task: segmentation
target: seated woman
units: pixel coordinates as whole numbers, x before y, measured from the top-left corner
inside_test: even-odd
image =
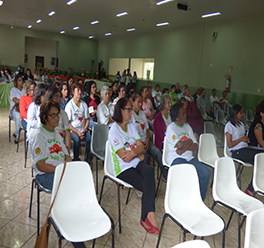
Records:
[[[118,86],[118,82],[114,81],[116,82],[112,82],[111,86],[112,88],[112,93],[110,97],[111,97],[111,101],[113,102],[116,97],[117,99],[118,95],[118,90],[117,92]]]
[[[24,80],[28,80],[29,79],[34,80],[34,78],[32,74],[30,69],[28,68],[26,71],[25,75],[24,76]]]
[[[71,98],[72,98],[72,92],[71,88],[74,82],[74,78],[72,76],[68,76],[67,81],[68,96]]]
[[[172,120],[171,122],[170,112],[172,104],[171,103],[170,97],[168,94],[164,94],[161,98],[159,108],[160,112],[156,114],[155,118],[154,119],[153,126],[155,137],[155,145],[158,149],[162,150],[163,148],[164,136],[165,138],[167,128],[169,124],[171,124]]]
[[[251,125],[250,126],[248,137],[249,137],[249,144],[250,146],[254,146],[262,148],[264,148],[264,107],[264,103],[260,103],[262,104],[257,105],[255,111],[255,118]],[[264,150],[263,151],[264,153]]]
[[[87,105],[81,98],[83,91],[83,86],[79,83],[74,83],[72,86],[72,93],[73,97],[68,103],[65,108],[65,112],[67,113],[70,127],[71,131],[71,139],[73,140],[74,144],[74,160],[76,161],[80,161],[79,157],[81,141],[84,140],[86,143],[86,153],[87,157],[84,159],[90,163],[89,159],[90,147],[91,136],[88,131],[89,123],[89,116],[88,109]]]
[[[167,161],[170,166],[187,163],[188,164],[192,164],[196,169],[198,175],[200,187],[200,191],[201,197],[203,201],[205,201],[208,184],[210,177],[210,170],[206,166],[201,163],[195,158],[193,156],[193,152],[198,149],[198,144],[192,129],[188,123],[186,123],[186,111],[182,103],[178,103],[173,105],[171,109],[171,118],[173,122],[168,126],[166,134],[166,139],[168,147],[168,154]]]
[[[68,87],[66,83],[62,83],[60,86],[61,96],[62,94],[61,101],[61,109],[65,110],[65,108],[67,104],[71,99],[68,95]]]
[[[133,111],[132,110],[131,122],[132,122],[136,125],[136,129],[144,145],[144,152],[143,150],[144,157],[144,161],[147,162],[147,154],[148,154],[156,160],[162,172],[163,165],[162,162],[162,157],[161,152],[150,140],[150,132],[147,119],[145,113],[141,110],[142,108],[142,104],[143,100],[141,95],[134,93],[132,97]]]
[[[35,87],[33,95],[33,100],[31,104],[29,106],[27,113],[27,133],[29,141],[31,137],[31,132],[33,129],[38,127],[41,122],[40,121],[39,115],[40,111],[40,106],[42,103],[43,102],[46,91],[45,85],[41,83],[42,84],[39,84]]]
[[[69,153],[70,152],[71,142],[71,137],[70,128],[69,124],[68,117],[65,111],[61,109],[60,113],[60,117],[58,126],[54,129],[62,136],[67,149]],[[51,86],[47,91],[45,95],[44,102],[51,100],[52,100],[55,102],[59,103],[59,104],[61,108],[61,95],[60,90],[56,87]]]
[[[97,114],[96,112],[98,124],[104,124],[109,126],[110,128],[114,121],[112,118],[112,117],[114,113],[114,107],[113,103],[110,102],[109,89],[107,86],[103,86],[101,89],[100,93],[102,98],[102,102],[98,105],[97,110]]]
[[[10,113],[11,117],[15,120],[15,124],[16,130],[13,136],[15,138],[14,143],[16,144],[18,143],[19,133],[21,125],[21,120],[19,111],[19,107],[20,99],[24,94],[23,84],[24,82],[22,77],[18,75],[16,75],[14,83],[14,87],[11,89],[10,94],[11,103],[10,106]]]
[[[235,104],[230,110],[230,121],[225,125],[225,129],[224,129],[229,150],[232,154],[232,157],[240,160],[247,163],[254,165],[254,156],[258,153],[263,152],[263,151],[248,147],[249,139],[245,134],[246,134],[245,126],[244,125],[242,121],[244,116],[242,106],[238,104]],[[247,188],[245,192],[246,193],[252,196],[254,190],[252,184],[252,179],[251,181]],[[251,132],[251,137],[252,135],[252,130]]]
[[[13,83],[12,76],[11,75],[11,71],[9,69],[5,69],[4,73],[5,77],[5,83]]]
[[[154,111],[153,106],[150,99],[147,97],[149,96],[148,93],[148,87],[144,86],[141,89],[140,93],[143,99],[143,102],[142,109],[146,115],[146,116],[149,121],[152,121],[154,117]]]
[[[132,111],[132,109],[128,99],[122,98],[116,104],[113,118],[116,122],[114,123],[109,132],[109,144],[111,151],[111,156],[113,167],[113,171],[116,177],[130,184],[138,190],[143,192],[142,199],[142,209],[140,223],[148,233],[159,233],[155,218],[155,187],[154,172],[153,168],[144,162],[144,156],[143,154],[144,146],[136,129],[134,124],[130,122]]]
[[[86,85],[86,90],[88,94],[89,95],[85,97],[84,100],[86,103],[88,107],[90,116],[89,128],[92,128],[96,124],[97,120],[96,111],[97,113],[97,108],[100,103],[100,99],[99,96],[96,95],[96,89],[97,91],[96,83],[93,81],[89,81]]]
[[[24,89],[25,95],[23,95],[20,99],[20,103],[19,107],[20,111],[21,124],[24,130],[27,130],[27,111],[29,107],[30,104],[32,103],[34,91],[36,84],[33,80],[29,79],[25,82]]]
[[[171,92],[169,94],[171,101],[172,105],[176,104],[179,100],[178,95],[175,91],[176,91],[176,87],[177,86],[173,85],[171,87]]]
[[[125,97],[125,86],[121,85],[117,87],[119,88],[117,90],[118,94],[118,97],[115,98],[113,102],[114,105],[116,105],[117,101],[120,99]]]

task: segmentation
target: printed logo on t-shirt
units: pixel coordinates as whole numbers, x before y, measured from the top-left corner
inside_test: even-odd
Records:
[[[58,153],[57,154],[62,151],[62,149],[58,144],[54,144],[50,149],[50,154],[54,153]]]
[[[79,115],[78,113],[74,113],[74,117],[78,118],[79,122],[80,120],[80,126],[83,122],[83,118],[84,119],[83,115]]]
[[[113,142],[116,147],[119,143],[118,139],[114,139],[114,141]]]
[[[127,142],[124,144],[124,148],[125,146],[127,149],[129,146],[132,151],[136,149],[136,147],[134,145]]]
[[[41,150],[40,148],[36,148],[35,153],[38,154],[42,151]]]
[[[172,139],[175,140],[176,138],[175,134],[174,136],[173,134]]]

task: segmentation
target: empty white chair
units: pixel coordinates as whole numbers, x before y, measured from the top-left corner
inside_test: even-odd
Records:
[[[162,157],[163,168],[160,174],[159,181],[158,179],[158,184],[156,189],[155,198],[157,195],[160,184],[163,173],[163,170],[167,170],[171,167],[170,166],[167,162],[168,152],[168,145],[166,139],[166,135],[164,138],[163,152]]]
[[[220,158],[219,157],[217,152],[215,139],[213,135],[208,133],[203,133],[205,134],[201,134],[199,140],[198,159],[201,162],[213,168],[215,167],[215,161]]]
[[[212,122],[207,122],[209,121],[205,122],[204,123],[204,133],[209,133],[213,134],[214,137],[216,142],[217,147],[222,148],[224,147],[224,145],[223,141],[218,139],[216,135],[214,127]]]
[[[209,244],[205,241],[201,240],[194,240],[185,242],[182,243],[172,247],[173,248],[210,248]]]
[[[195,167],[189,164],[179,164],[176,166],[172,166],[169,170],[164,201],[165,213],[163,219],[157,244],[156,248],[158,248],[164,224],[167,217],[168,217],[177,224],[183,231],[183,242],[186,238],[186,231],[187,231],[196,236],[200,236],[201,237],[214,235],[219,233],[224,230],[224,221],[204,204],[201,198],[200,193],[198,177]],[[225,241],[225,236],[223,231],[223,248]]]
[[[207,115],[206,111],[204,106],[200,105],[198,108],[200,109],[202,116],[205,121],[212,121],[213,119],[213,118]]]
[[[59,243],[64,238],[71,242],[80,242],[89,240],[93,240],[108,233],[111,228],[111,222],[109,217],[98,203],[95,191],[93,178],[89,163],[83,162],[68,162],[66,166],[65,172],[60,185],[50,216],[50,219],[56,230],[59,237]],[[58,186],[63,169],[63,164],[60,164],[55,170],[53,187],[51,201],[52,202]],[[114,223],[112,222],[113,233],[112,241],[114,241]]]
[[[251,163],[246,163],[238,159],[234,158],[232,158],[232,155],[227,144],[226,136],[225,134],[224,143],[224,156],[227,157],[231,158],[234,161],[238,163],[238,168],[236,174],[237,172],[237,179],[239,182],[239,187],[241,187],[241,178],[242,172],[244,168],[244,166],[250,167],[254,165],[250,164]]]
[[[213,209],[217,203],[221,205],[225,206],[232,210],[229,220],[226,226],[226,231],[228,228],[234,212],[238,214],[238,247],[240,248],[241,240],[240,241],[241,230],[244,221],[247,215],[251,212],[257,209],[263,208],[262,202],[246,194],[238,188],[236,177],[234,161],[232,159],[227,157],[224,157],[217,160],[215,165],[213,187],[213,194],[214,202],[211,209]],[[243,220],[241,222],[241,216],[243,216]]]
[[[263,236],[264,230],[264,208],[263,208],[261,209],[260,209],[253,211],[248,215],[246,223],[245,237],[244,248],[260,248],[264,247],[264,234]]]
[[[98,193],[98,159],[104,161],[105,157],[105,144],[108,139],[108,135],[109,129],[108,125],[101,124],[97,124],[93,126],[92,130],[91,145],[90,147],[91,153],[95,155],[96,159],[96,193]]]
[[[220,108],[218,104],[213,104],[213,108],[212,109],[214,113],[215,117],[217,114],[217,112]]]
[[[105,181],[107,178],[114,182],[117,186],[118,202],[118,207],[119,225],[119,233],[121,233],[121,215],[120,196],[120,187],[125,187],[129,188],[128,194],[127,196],[126,203],[127,205],[130,193],[131,188],[133,188],[133,186],[114,176],[113,169],[112,161],[110,155],[110,148],[107,141],[105,145],[105,158],[104,171],[105,175],[103,179],[102,186],[99,199],[99,203],[100,205],[103,193],[104,185]]]
[[[248,134],[249,128],[248,121],[246,116],[244,114],[242,121],[244,123],[245,127],[245,129],[247,132]]]
[[[246,112],[246,117],[248,121],[248,122],[252,123],[254,119],[253,111],[251,109],[247,109]]]
[[[217,122],[221,125],[225,126],[225,125],[227,122],[225,118],[225,116],[223,110],[222,110],[219,108],[217,112]]]
[[[254,165],[253,178],[252,182],[253,186],[255,192],[254,195],[257,193],[261,195],[264,195],[264,153],[258,153],[260,154],[256,154],[254,160]]]

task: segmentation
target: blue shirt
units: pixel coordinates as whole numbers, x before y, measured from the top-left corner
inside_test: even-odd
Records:
[[[62,97],[61,105],[61,109],[65,110],[65,108],[67,104],[71,99],[72,98],[68,97],[67,100],[64,100]]]

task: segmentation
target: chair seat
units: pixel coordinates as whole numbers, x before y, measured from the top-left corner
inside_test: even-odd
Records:
[[[263,206],[262,202],[248,195],[241,191],[237,191],[231,192],[221,191],[221,189],[218,189],[218,196],[214,197],[217,202],[219,201],[228,206],[229,206],[242,214],[246,216],[251,212],[258,209],[263,208]]]
[[[104,161],[105,157],[105,149],[97,149],[92,151],[91,151],[97,158],[103,161]]]
[[[224,142],[218,139],[216,139],[216,143],[217,147],[222,148],[224,148]]]
[[[90,213],[91,214],[87,215],[87,211],[85,211],[86,207],[83,206],[84,211],[79,211],[78,213],[72,214],[72,211],[68,214],[64,213],[65,214],[56,213],[56,220],[52,212],[51,216],[53,220],[54,219],[58,228],[59,228],[60,232],[66,240],[73,242],[80,242],[95,239],[104,235],[110,230],[111,224],[110,220],[102,210],[98,213],[98,209],[91,209]],[[65,219],[68,219],[66,224]]]
[[[111,179],[124,186],[124,187],[133,188],[133,186],[128,183],[125,182],[116,177],[113,176],[108,173],[107,176]]]
[[[186,209],[186,205],[182,209],[180,205],[178,209],[173,209],[177,212],[177,216],[172,212],[167,212],[170,214],[175,217],[176,220],[186,229],[191,233],[196,236],[209,236],[214,235],[221,232],[223,230],[224,226],[222,219],[213,212],[210,209],[203,205],[194,207],[190,205],[190,210]]]
[[[206,158],[206,160],[203,160],[199,161],[213,168],[215,167],[215,161],[220,157],[214,157],[216,158],[211,157],[210,158]]]
[[[43,192],[51,194],[52,190],[46,188],[42,185],[41,184],[38,180],[37,177],[33,180],[35,180],[35,182],[38,186],[40,191],[45,191]]]
[[[201,240],[194,240],[185,242],[182,243],[172,247],[173,248],[210,248],[209,244],[205,241]]]

